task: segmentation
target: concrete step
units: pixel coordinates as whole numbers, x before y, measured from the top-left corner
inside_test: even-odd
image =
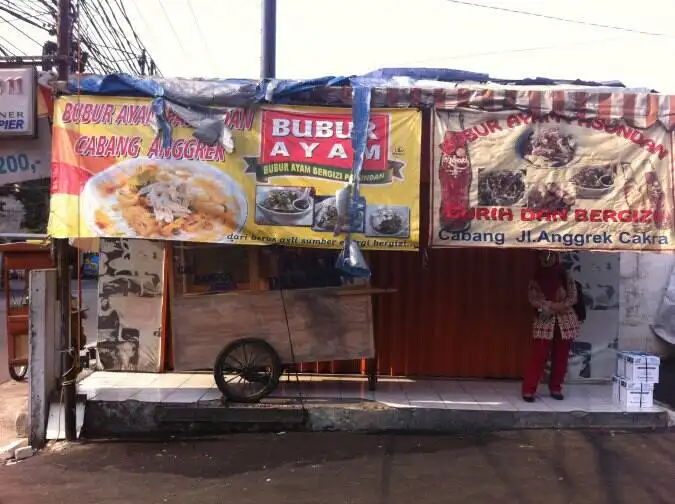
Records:
[[[423,432],[455,434],[523,429],[582,429],[595,428],[625,430],[637,430],[668,429],[669,417],[666,409],[646,412],[516,411],[459,410],[432,408],[399,408],[371,402],[314,401],[306,400],[301,403],[293,399],[281,401],[268,400],[258,405],[238,405],[215,402],[195,404],[164,404],[129,400],[120,402],[87,401],[83,437],[96,438],[164,437],[169,436],[214,435],[232,432],[326,431],[375,432]]]

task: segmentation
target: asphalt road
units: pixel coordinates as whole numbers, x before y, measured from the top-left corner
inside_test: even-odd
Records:
[[[31,459],[0,469],[0,503],[42,504],[119,503],[131,504],[292,503],[374,503],[541,504],[671,504],[675,498],[675,433],[636,434],[563,431],[521,431],[474,437],[378,436],[334,433],[318,434],[237,435],[217,440],[161,443],[95,443],[79,445],[58,445]]]

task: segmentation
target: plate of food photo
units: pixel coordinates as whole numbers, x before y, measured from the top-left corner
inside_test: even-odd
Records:
[[[256,223],[260,225],[299,226],[310,226],[312,222],[314,203],[314,190],[310,187],[287,187],[283,186],[269,187],[262,187],[258,186],[256,194]]]
[[[518,170],[479,170],[478,175],[478,197],[480,206],[492,206],[511,207],[521,205],[524,198],[526,188],[524,178],[524,171]]]
[[[410,237],[410,208],[401,206],[375,205],[368,205],[367,210],[365,236],[377,237],[406,238]]]
[[[81,196],[82,207],[86,223],[96,236],[121,236],[154,239],[165,239],[212,242],[227,241],[226,235],[240,232],[247,219],[247,202],[241,186],[228,175],[219,169],[208,164],[196,161],[136,158],[123,161],[112,166],[92,177],[85,186]]]
[[[528,129],[518,140],[516,144],[516,149],[520,157],[532,165],[538,168],[560,168],[566,166],[574,159],[576,151],[577,145],[576,141],[572,135],[566,133],[559,127],[542,127],[538,129]]]
[[[334,232],[338,223],[338,213],[336,197],[334,196],[323,197],[315,203],[314,218],[312,229],[318,232]],[[357,233],[364,233],[364,211],[357,210],[351,231]],[[345,224],[344,228],[349,227]]]
[[[527,207],[531,209],[553,211],[568,211],[574,206],[576,199],[574,191],[571,185],[553,182],[541,184],[536,185],[529,190],[527,200]]]
[[[599,199],[611,192],[614,186],[616,175],[616,169],[614,165],[610,163],[606,163],[592,166],[586,166],[578,170],[576,174],[571,179],[572,183],[576,186],[577,197],[584,199]]]

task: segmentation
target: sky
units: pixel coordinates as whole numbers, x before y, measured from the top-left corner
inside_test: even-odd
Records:
[[[619,80],[630,87],[647,87],[675,94],[675,80],[667,58],[675,50],[675,31],[671,21],[675,12],[674,0],[652,0],[648,3],[627,0],[472,0],[477,4],[506,8],[647,32],[651,35],[569,23],[461,4],[448,0],[278,0],[277,57],[277,78],[308,78],[329,75],[347,75],[364,73],[381,67],[441,67],[478,71],[502,78],[542,77],[595,80]],[[136,30],[165,76],[257,78],[260,70],[261,0],[123,0]],[[2,29],[4,36],[20,47],[31,42],[21,36]]]

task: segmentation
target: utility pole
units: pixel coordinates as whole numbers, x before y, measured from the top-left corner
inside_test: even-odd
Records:
[[[261,79],[276,78],[276,10],[277,4],[276,0],[262,0],[262,29],[261,52]]]
[[[143,49],[141,55],[138,59],[138,63],[140,68],[140,74],[141,76],[145,76],[146,66],[147,62],[146,51],[147,50]]]
[[[58,300],[60,304],[61,342],[65,347],[64,358],[64,366],[65,372],[62,383],[62,389],[64,408],[65,431],[66,441],[76,441],[76,378],[79,366],[79,349],[74,348],[71,327],[71,297],[70,274],[70,247],[67,239],[55,239],[54,243],[56,260]],[[58,50],[57,54],[58,72],[58,80],[62,82],[68,82],[70,67],[71,43],[71,0],[59,0],[58,7],[58,25],[57,40]]]

